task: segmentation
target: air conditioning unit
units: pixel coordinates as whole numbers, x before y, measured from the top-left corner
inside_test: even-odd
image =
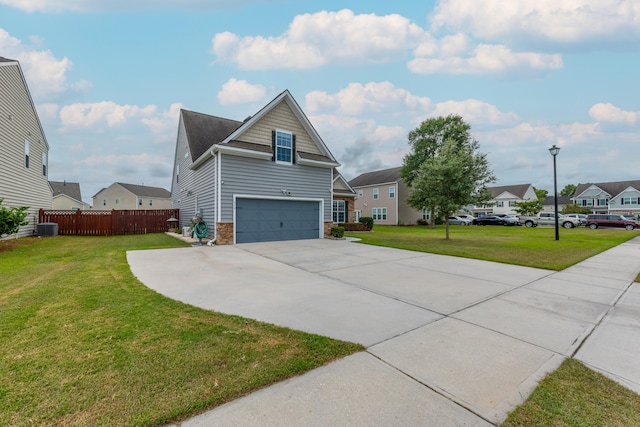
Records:
[[[58,224],[56,223],[41,223],[37,225],[37,232],[38,236],[46,237],[53,236],[57,236],[58,234]]]

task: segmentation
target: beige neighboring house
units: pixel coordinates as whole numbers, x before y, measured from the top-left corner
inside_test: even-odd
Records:
[[[79,183],[68,182],[64,181],[60,182],[56,181],[50,181],[49,184],[50,184],[53,196],[53,210],[85,210],[90,209],[90,205],[82,201],[81,192]]]
[[[101,190],[93,196],[93,209],[100,210],[139,210],[168,209],[172,209],[171,197],[171,193],[167,190],[163,188],[121,183],[116,182],[108,187]]]
[[[333,168],[333,178],[332,217],[334,223],[338,223],[355,222],[355,203],[356,193],[354,190],[336,168]]]
[[[543,212],[555,212],[555,198],[552,194],[552,196],[547,196],[542,202]],[[573,203],[570,196],[558,196],[558,211],[561,212],[565,207],[565,206]]]
[[[578,184],[576,190],[572,199],[574,203],[580,206],[589,208],[593,214],[624,214],[636,217],[640,216],[640,180],[610,182]]]
[[[400,167],[387,169],[364,173],[348,182],[356,193],[354,218],[356,222],[361,217],[373,217],[375,223],[390,225],[416,224],[418,220],[428,219],[428,212],[424,210],[417,210],[408,205],[406,201],[409,195],[409,189],[400,176]]]
[[[491,187],[487,187],[490,191],[493,199],[482,205],[473,207],[473,212],[474,216],[488,215],[493,214],[506,214],[515,213],[516,203],[524,201],[528,201],[537,199],[535,191],[531,184],[514,185]]]
[[[48,180],[48,159],[49,147],[20,65],[18,61],[0,57],[0,158],[2,162],[0,169],[0,197],[5,207],[17,207],[28,206],[28,225],[21,227],[16,237],[32,236],[36,230],[39,209],[52,209],[52,195]]]

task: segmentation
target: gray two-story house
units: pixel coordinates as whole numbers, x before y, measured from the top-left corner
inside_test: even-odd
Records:
[[[52,209],[52,193],[48,179],[48,164],[49,146],[42,127],[21,68],[18,61],[0,57],[0,158],[2,162],[0,169],[0,197],[5,207],[29,207],[27,220],[29,224],[20,228],[17,237],[29,236],[35,234],[38,217],[38,209]]]
[[[321,238],[329,234],[332,224],[333,169],[340,166],[290,93],[286,89],[254,115],[242,121],[238,121],[185,110],[181,110],[179,122],[171,194],[173,207],[180,209],[180,226],[188,226],[195,215],[200,215],[208,225],[209,237],[215,239],[217,244],[229,244],[251,242]]]

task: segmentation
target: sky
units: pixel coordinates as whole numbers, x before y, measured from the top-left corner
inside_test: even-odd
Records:
[[[400,166],[409,149],[407,134],[429,118],[458,114],[469,124],[500,185],[530,184],[553,193],[553,159],[548,150],[554,144],[562,148],[557,157],[558,192],[567,184],[640,179],[637,165],[640,152],[640,0],[462,0],[373,2],[369,0],[233,0],[0,0],[0,55],[20,62],[49,145],[49,180],[80,182],[83,199],[91,204],[92,196],[115,181],[170,188],[180,108],[240,121],[253,114],[287,88],[342,166],[340,170],[347,180],[367,171]]]

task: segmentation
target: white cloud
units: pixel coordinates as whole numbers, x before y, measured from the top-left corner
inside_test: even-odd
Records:
[[[520,149],[517,147],[528,147],[541,145],[550,146],[555,143],[562,148],[591,141],[603,135],[596,123],[583,123],[575,122],[556,125],[522,123],[510,128],[506,128],[485,132],[479,132],[478,135],[482,135],[478,139],[493,145],[509,146],[513,149]]]
[[[639,121],[640,121],[640,111],[625,111],[609,103],[599,103],[592,106],[589,111],[589,115],[595,120],[599,122],[622,123],[632,125]]]
[[[529,52],[515,52],[503,45],[491,45],[483,44],[471,47],[468,41],[460,39],[452,40],[460,43],[447,43],[444,38],[442,46],[432,46],[426,47],[422,45],[415,51],[416,55],[429,52],[438,56],[423,57],[419,56],[408,62],[409,71],[419,74],[435,74],[439,73],[479,75],[492,74],[503,74],[517,72],[528,74],[535,71],[542,72],[563,68],[562,56],[558,54],[548,54]],[[471,50],[463,51],[467,48]]]
[[[439,116],[458,115],[462,116],[465,121],[469,123],[484,124],[513,124],[519,120],[517,114],[511,112],[507,113],[500,112],[496,106],[474,99],[469,99],[462,101],[456,101],[450,100],[436,104],[435,108],[430,115],[435,117]]]
[[[146,116],[141,119],[141,122],[149,128],[155,137],[155,143],[166,143],[174,140],[179,120],[180,111],[184,106],[180,103],[172,103],[168,110],[151,116]]]
[[[18,39],[13,37],[7,32],[0,28],[0,50],[3,56],[19,61],[31,93],[36,100],[43,98],[49,98],[69,90],[85,90],[91,85],[85,81],[73,83],[67,82],[67,75],[72,67],[72,63],[68,58],[58,59],[48,50],[38,50],[24,44]]]
[[[230,105],[248,103],[263,101],[266,95],[266,90],[264,86],[251,84],[245,80],[240,80],[232,78],[225,83],[224,83],[217,95],[217,99],[221,105]]]
[[[350,63],[386,63],[402,59],[408,50],[414,48],[424,36],[424,30],[412,23],[406,18],[396,14],[381,16],[370,14],[355,15],[352,10],[344,9],[337,12],[324,11],[296,16],[285,33],[275,37],[239,37],[229,32],[219,33],[212,38],[212,51],[219,61],[236,63],[241,69],[308,69],[320,67],[331,62]]]
[[[489,40],[519,40],[525,43],[527,38],[565,43],[577,43],[588,40],[637,40],[640,36],[640,3],[636,0],[511,0],[441,0],[430,18],[434,29],[446,28],[455,31],[465,31],[477,37]]]
[[[142,107],[127,105],[119,105],[111,101],[104,101],[96,103],[78,103],[65,106],[60,110],[60,117],[63,127],[80,127],[89,128],[101,124],[105,124],[109,127],[113,127],[125,124],[130,118],[140,118],[151,117],[156,114],[157,108],[152,105]]]
[[[385,82],[370,82],[365,84],[357,83],[351,83],[345,88],[333,95],[320,91],[313,91],[306,95],[305,100],[306,110],[312,113],[331,110],[341,114],[354,115],[369,113],[384,113],[395,114],[401,111],[405,114],[409,110],[424,112],[431,108],[432,104],[429,98],[416,96],[404,89],[397,87],[386,80]]]

